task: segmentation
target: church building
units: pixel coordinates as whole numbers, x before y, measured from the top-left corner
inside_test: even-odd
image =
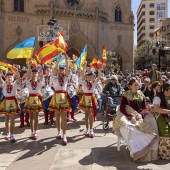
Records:
[[[35,51],[39,49],[40,41],[43,31],[43,26],[47,26],[47,24],[52,17],[56,18],[57,23],[61,30],[65,32],[67,39],[68,49],[67,53],[71,56],[74,54],[79,56],[85,45],[87,43],[88,49],[87,61],[91,61],[93,57],[101,59],[102,55],[102,48],[105,43],[107,50],[117,53],[120,57],[118,61],[120,66],[123,71],[127,70],[132,71],[134,63],[133,54],[134,17],[131,8],[131,0],[61,0],[0,0],[0,60],[12,63],[17,62],[14,60],[7,60],[6,55],[13,47],[22,41],[34,36],[38,36]]]

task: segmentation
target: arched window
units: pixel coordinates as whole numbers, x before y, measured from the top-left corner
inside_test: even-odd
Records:
[[[122,22],[122,14],[121,9],[118,5],[115,10],[115,22]]]
[[[20,12],[24,12],[24,0],[14,0],[14,11]]]

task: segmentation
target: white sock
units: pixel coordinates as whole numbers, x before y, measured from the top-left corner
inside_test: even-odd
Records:
[[[93,129],[90,129],[90,132],[93,132]]]
[[[61,134],[61,131],[58,131],[58,134]]]
[[[66,138],[66,134],[63,134],[63,138]]]

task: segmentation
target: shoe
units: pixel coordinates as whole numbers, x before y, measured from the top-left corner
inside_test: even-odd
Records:
[[[38,134],[36,132],[33,137],[34,141],[35,140],[38,138]]]
[[[11,139],[11,143],[14,143],[16,141],[13,135],[11,135],[10,138]]]
[[[44,113],[44,118],[45,120],[44,125],[47,125],[48,123],[48,113]]]
[[[94,121],[97,121],[97,119],[98,118],[94,117]]]
[[[50,115],[50,119],[51,125],[55,125],[55,123],[53,119],[54,117],[54,112],[51,112]]]
[[[29,114],[27,112],[25,116],[25,121],[27,125],[27,127],[30,127],[29,116]]]
[[[51,125],[55,125],[55,122],[53,120],[49,122],[51,122]]]
[[[30,137],[28,138],[33,139],[34,135],[34,131],[30,136]]]
[[[71,119],[72,119],[76,122],[78,120],[74,118],[76,117],[71,117]]]
[[[24,116],[20,116],[20,124],[19,128],[23,128],[24,126]]]
[[[94,132],[92,130],[89,135],[92,139],[94,136]]]
[[[10,134],[6,135],[5,140],[10,140],[10,135],[8,135]]]
[[[63,144],[66,145],[67,145],[67,138],[65,136],[63,139]]]
[[[89,137],[89,132],[88,130],[85,134],[86,137]]]
[[[57,137],[55,138],[60,139],[61,139],[61,133],[58,133]]]

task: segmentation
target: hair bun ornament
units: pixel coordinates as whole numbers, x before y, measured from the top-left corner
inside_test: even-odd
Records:
[[[33,71],[31,72],[37,73],[38,71],[39,70],[35,68],[31,70]]]
[[[63,65],[60,65],[59,68],[61,70],[65,70],[67,68]]]
[[[14,74],[13,73],[9,71],[10,72],[7,72],[6,76],[13,76]]]

